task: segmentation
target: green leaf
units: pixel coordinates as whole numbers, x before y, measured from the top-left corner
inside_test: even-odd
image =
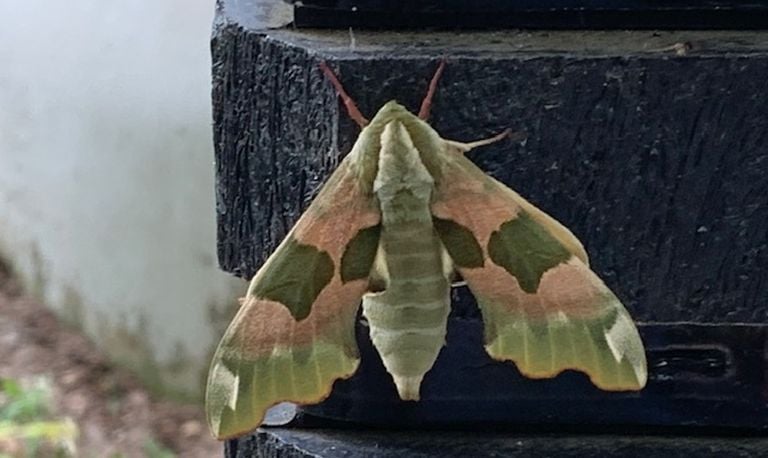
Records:
[[[151,438],[150,440],[146,442],[143,448],[145,454],[147,458],[174,458],[176,457],[175,453],[160,444]]]
[[[16,380],[8,378],[0,378],[0,384],[1,390],[8,398],[13,399],[17,398],[21,396],[23,392],[23,390],[19,382]]]
[[[44,416],[48,413],[48,406],[50,399],[50,391],[49,384],[44,378],[40,378],[30,387],[26,387],[18,381],[11,379],[3,379],[2,383],[3,391],[7,398],[4,402],[0,402],[0,420],[18,421],[22,422],[34,420]]]

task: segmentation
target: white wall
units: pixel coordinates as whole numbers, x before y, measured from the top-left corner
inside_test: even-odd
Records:
[[[137,369],[145,378],[188,393],[198,392],[212,345],[220,333],[210,318],[231,308],[245,284],[218,270],[215,255],[215,225],[210,103],[210,67],[209,40],[215,0],[23,0],[0,0],[0,251],[29,287],[69,321],[75,321],[116,359]]]

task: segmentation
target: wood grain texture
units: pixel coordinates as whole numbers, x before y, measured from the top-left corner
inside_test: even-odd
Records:
[[[732,427],[764,432],[768,426],[767,396],[768,300],[762,293],[768,285],[768,125],[764,112],[767,98],[768,34],[741,32],[583,32],[383,33],[276,30],[268,28],[288,22],[273,9],[284,2],[219,0],[212,44],[219,261],[225,270],[248,278],[276,246],[359,133],[316,68],[317,59],[327,59],[367,116],[393,97],[416,111],[437,58],[449,56],[449,65],[437,92],[431,123],[446,138],[469,140],[490,136],[508,127],[527,132],[527,142],[498,144],[469,154],[480,166],[568,225],[588,248],[593,268],[619,296],[635,318],[650,322],[638,326],[648,348],[649,386],[637,396],[600,393],[578,374],[570,372],[550,381],[525,381],[512,365],[492,362],[483,349],[480,315],[466,286],[454,290],[445,357],[438,358],[434,376],[425,381],[425,398],[415,406],[401,403],[361,324],[356,331],[363,358],[357,376],[337,384],[329,401],[303,412],[312,432],[268,430],[228,443],[227,456],[301,457],[306,456],[391,456],[478,455],[501,451],[510,456],[656,455],[689,456],[711,453],[727,456],[761,456],[768,448],[763,438],[626,436],[627,430],[669,434],[721,433]],[[479,437],[477,432],[438,437],[437,433],[332,433],[315,429],[349,427],[327,418],[343,418],[354,423],[416,428],[439,424],[487,430],[490,423],[506,429],[499,437]],[[585,436],[584,431],[606,432],[607,424],[619,425],[611,435]],[[562,431],[568,425],[581,424],[578,435]]]
[[[661,456],[673,458],[685,458],[693,456],[744,457],[764,456],[768,451],[768,438],[678,436],[670,437],[647,435],[622,436],[610,434],[598,435],[570,434],[556,431],[548,434],[540,434],[486,432],[469,435],[443,432],[399,432],[323,431],[280,429],[261,430],[255,435],[228,444],[226,458],[244,458],[256,456],[266,458],[309,458],[342,456],[352,458],[399,458],[405,456],[416,458],[446,457],[451,458],[500,456],[514,458],[543,457],[554,456],[567,458],[588,456],[613,457],[630,457]]]
[[[446,138],[470,140],[489,136],[508,127],[528,133],[525,144],[504,142],[469,153],[479,166],[567,225],[584,242],[596,271],[640,321],[768,322],[768,196],[768,119],[764,115],[768,84],[768,39],[767,34],[696,32],[655,36],[650,33],[495,33],[480,39],[477,34],[355,34],[355,49],[350,49],[349,33],[254,32],[229,23],[218,28],[213,39],[213,93],[217,180],[218,248],[222,268],[247,278],[275,247],[359,133],[340,108],[332,90],[315,66],[320,56],[337,66],[343,83],[367,116],[392,97],[416,111],[438,56],[452,56],[435,98],[431,124]],[[692,45],[690,52],[682,57],[661,48],[681,41]],[[469,315],[475,313],[469,296],[460,295],[458,307]]]
[[[405,29],[422,30],[426,27],[433,29],[475,29],[486,30],[494,28],[591,29],[722,29],[764,29],[768,21],[768,3],[764,0],[679,0],[662,2],[643,0],[519,0],[513,2],[502,0],[480,0],[469,2],[462,0],[418,0],[404,1],[382,0],[288,0],[295,4],[294,24],[301,28],[329,27],[343,29],[348,27],[382,29]]]

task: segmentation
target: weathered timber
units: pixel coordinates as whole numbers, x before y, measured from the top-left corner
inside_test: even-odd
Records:
[[[288,23],[284,14],[259,16],[246,2],[221,0],[213,38],[213,90],[220,262],[225,270],[248,278],[274,249],[359,133],[316,66],[320,59],[330,62],[364,113],[370,116],[385,102],[394,98],[416,110],[438,59],[447,58],[448,66],[437,92],[431,123],[444,137],[467,141],[488,136],[507,128],[526,133],[525,142],[504,142],[471,153],[477,164],[571,227],[587,246],[594,267],[638,320],[648,351],[651,379],[642,394],[600,393],[582,375],[568,372],[549,382],[524,380],[511,365],[492,362],[481,350],[481,325],[471,295],[462,287],[455,291],[447,345],[426,380],[420,404],[399,402],[362,326],[357,333],[364,362],[355,378],[336,383],[333,396],[319,406],[302,409],[290,429],[265,429],[228,445],[229,456],[452,456],[487,456],[500,451],[509,456],[642,456],[660,451],[663,456],[761,456],[767,452],[764,438],[630,436],[629,431],[674,434],[740,434],[768,429],[768,295],[768,119],[764,106],[768,96],[768,34],[757,32],[468,32],[396,33],[271,29]],[[354,431],[330,432],[299,427],[345,428],[384,425],[393,428],[444,427],[475,431],[467,434]],[[575,424],[583,431],[612,432],[617,436],[573,435]],[[478,441],[476,430],[504,430]]]
[[[522,432],[494,432],[488,431],[459,434],[452,432],[394,432],[320,430],[308,431],[271,429],[259,431],[256,435],[229,443],[227,458],[313,458],[318,457],[375,458],[422,458],[443,457],[447,458],[482,457],[536,458],[545,457],[579,458],[590,456],[610,458],[622,458],[660,456],[672,458],[705,457],[744,458],[765,456],[768,452],[768,439],[756,437],[733,437],[713,436],[709,437],[683,436],[627,435],[616,434],[584,435],[555,432],[533,434]]]
[[[384,0],[288,0],[295,4],[294,23],[300,27],[313,27],[389,29],[461,28],[487,30],[491,28],[601,29],[768,29],[768,0],[677,0],[673,1],[619,0],[413,0],[404,1]]]
[[[390,34],[276,31],[261,33],[230,24],[219,27],[213,41],[214,80],[213,101],[218,184],[219,260],[223,269],[248,278],[279,242],[358,135],[358,127],[348,119],[316,65],[321,58],[330,61],[364,113],[371,114],[393,97],[416,110],[437,59],[448,58],[448,66],[436,96],[431,123],[445,138],[464,140],[483,138],[507,128],[526,131],[525,143],[504,142],[470,153],[477,164],[568,225],[586,245],[595,268],[640,321],[768,322],[768,300],[764,292],[768,279],[768,119],[765,115],[768,79],[768,34],[715,32],[664,33],[624,32],[511,32],[448,34]]]

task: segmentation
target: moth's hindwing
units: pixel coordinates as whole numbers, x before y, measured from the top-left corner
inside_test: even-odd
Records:
[[[604,390],[637,390],[645,385],[647,377],[645,352],[638,332],[628,313],[618,299],[588,266],[586,254],[581,244],[569,230],[502,184],[485,174],[458,151],[453,151],[449,141],[443,154],[442,176],[437,185],[431,212],[439,223],[435,226],[457,269],[475,296],[484,318],[486,351],[495,359],[514,361],[521,373],[531,378],[550,378],[569,368],[586,373],[595,385]],[[482,264],[476,260],[478,252],[482,253]]]
[[[233,437],[254,429],[261,423],[268,408],[280,402],[288,401],[303,404],[316,403],[328,396],[335,380],[351,376],[357,368],[359,359],[354,332],[355,317],[362,296],[368,288],[368,276],[378,243],[380,213],[352,158],[348,156],[278,248],[254,277],[241,308],[226,332],[214,356],[207,383],[206,410],[211,431],[220,439]]]

